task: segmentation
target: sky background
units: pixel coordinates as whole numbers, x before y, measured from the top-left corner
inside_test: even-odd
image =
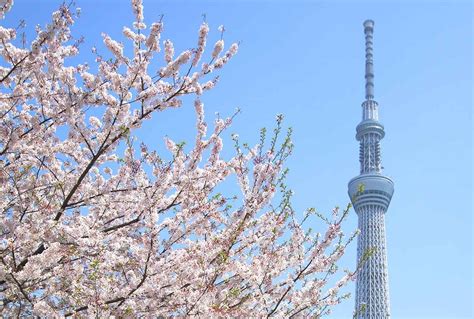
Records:
[[[218,25],[225,24],[225,42],[241,41],[240,53],[224,68],[217,88],[203,96],[208,121],[218,110],[223,116],[231,115],[236,107],[243,109],[225,138],[226,155],[232,153],[230,133],[236,131],[244,142],[257,143],[260,127],[272,128],[277,113],[285,114],[285,125],[294,127],[295,150],[288,162],[290,173],[288,184],[295,192],[294,207],[300,211],[310,206],[329,214],[334,206],[348,204],[347,182],[359,173],[358,144],[355,139],[355,128],[361,118],[361,105],[364,95],[364,40],[362,22],[369,18],[375,20],[374,42],[375,98],[380,104],[380,120],[385,126],[386,136],[382,143],[382,156],[385,173],[394,180],[396,190],[386,217],[391,307],[393,319],[472,318],[472,257],[473,253],[472,220],[473,209],[472,168],[472,74],[473,68],[472,35],[472,4],[467,1],[390,1],[381,3],[353,1],[157,1],[145,0],[145,22],[149,24],[164,14],[165,30],[162,39],[172,38],[177,52],[195,46],[203,12],[211,28],[209,43],[213,44],[219,37]],[[122,26],[131,26],[133,18],[128,1],[107,1],[77,0],[77,6],[82,8],[82,16],[73,30],[76,35],[84,35],[83,54],[78,61],[91,61],[90,47],[102,44],[101,31],[121,39]],[[193,141],[195,117],[191,104],[185,104],[182,109],[160,113],[137,134],[148,143],[162,147],[165,134],[176,140]],[[18,0],[5,22],[12,25],[25,18],[29,31],[38,23],[43,25],[60,1]],[[330,318],[351,318],[354,303],[353,299],[335,308]],[[353,243],[340,264],[346,268],[355,268],[357,246]],[[348,233],[357,227],[357,217],[353,210],[345,226]],[[347,290],[354,291],[353,283]]]

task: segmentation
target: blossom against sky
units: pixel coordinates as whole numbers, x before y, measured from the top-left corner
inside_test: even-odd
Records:
[[[243,109],[232,127],[242,140],[257,142],[259,127],[272,125],[277,112],[285,114],[285,123],[294,128],[295,151],[288,164],[290,168],[289,184],[295,191],[295,208],[301,210],[312,206],[329,214],[334,205],[344,206],[348,200],[346,189],[347,182],[358,173],[358,146],[353,135],[361,114],[360,104],[363,100],[364,43],[362,23],[367,17],[375,20],[374,50],[375,74],[375,99],[379,102],[381,119],[387,134],[382,143],[384,172],[394,179],[396,191],[387,215],[387,233],[392,318],[469,318],[472,313],[472,18],[472,5],[466,1],[402,1],[379,4],[372,2],[338,2],[278,1],[274,3],[259,1],[225,2],[145,1],[146,10],[145,23],[155,21],[164,13],[165,29],[164,38],[174,38],[177,53],[195,44],[196,32],[204,13],[214,36],[219,25],[225,24],[225,41],[241,40],[239,53],[223,73],[217,88],[203,99],[209,116],[215,111],[229,116],[237,106]],[[82,8],[82,16],[74,29],[85,37],[82,51],[102,43],[101,31],[119,38],[123,28],[134,18],[127,1],[78,1],[76,5]],[[189,140],[193,135],[194,114],[191,103],[176,112],[162,114],[142,128],[141,139],[162,145],[166,134],[176,140]],[[43,24],[61,1],[18,1],[7,19],[9,23],[25,19],[30,30],[38,23]],[[336,308],[332,318],[347,318],[352,311],[352,300]],[[355,266],[355,244],[343,260],[348,269]],[[357,219],[354,212],[345,227],[350,230],[356,227]]]

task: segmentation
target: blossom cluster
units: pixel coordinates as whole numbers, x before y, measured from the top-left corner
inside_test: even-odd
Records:
[[[234,117],[216,119],[211,129],[205,121],[202,93],[215,87],[217,80],[211,73],[223,67],[237,53],[238,45],[233,43],[222,57],[225,41],[219,40],[201,68],[196,66],[203,57],[209,26],[201,24],[196,48],[182,52],[175,59],[172,41],[163,41],[165,66],[156,67],[164,24],[160,19],[146,28],[142,0],[132,0],[135,29],[123,28],[124,43],[103,34],[106,54],[95,52],[97,68],[91,68],[86,64],[73,64],[70,58],[79,55],[78,45],[73,45],[70,29],[77,17],[66,4],[52,14],[51,22],[43,29],[39,28],[30,46],[17,45],[15,30],[0,26],[0,57],[3,61],[0,71],[0,280],[0,311],[4,317],[193,317],[287,317],[321,315],[340,300],[339,290],[354,276],[350,272],[331,288],[327,281],[348,242],[342,240],[341,222],[346,213],[335,213],[322,236],[307,230],[304,222],[315,216],[311,209],[300,222],[290,203],[292,192],[286,189],[284,164],[293,147],[290,134],[280,139],[281,116],[269,144],[263,130],[260,143],[253,147],[240,143],[237,135],[233,136],[235,155],[227,159],[222,155],[223,139]],[[135,131],[153,115],[183,105],[183,96],[193,97],[196,117],[196,140],[190,147],[166,137],[167,153],[160,154],[147,144],[135,145]],[[221,194],[222,186],[236,179],[235,194]],[[4,14],[11,7],[12,1],[4,1],[0,13]],[[125,55],[127,45],[134,46],[133,55]]]

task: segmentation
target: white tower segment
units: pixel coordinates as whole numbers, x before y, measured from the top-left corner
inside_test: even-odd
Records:
[[[378,121],[378,104],[374,99],[373,43],[373,33],[374,23],[371,19],[363,23],[366,43],[365,94],[365,100],[362,104],[362,120],[356,129],[356,138],[360,143],[360,175],[349,181],[348,192],[358,217],[358,226],[361,232],[358,241],[358,262],[368,250],[375,249],[374,253],[365,261],[358,274],[356,284],[356,302],[355,309],[357,313],[357,318],[371,319],[390,318],[389,292],[385,226],[385,215],[394,191],[394,185],[391,179],[382,175],[380,140],[385,136],[383,125]]]

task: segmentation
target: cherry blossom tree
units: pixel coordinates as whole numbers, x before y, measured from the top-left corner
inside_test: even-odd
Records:
[[[340,225],[348,211],[335,209],[329,220],[311,208],[300,215],[291,207],[291,192],[283,183],[287,172],[283,164],[292,151],[291,132],[282,133],[281,115],[270,137],[262,129],[259,144],[251,147],[241,143],[237,135],[232,136],[235,155],[226,161],[221,154],[223,133],[231,124],[233,117],[216,119],[209,133],[204,118],[202,95],[217,84],[217,73],[237,52],[239,44],[233,43],[225,50],[224,40],[217,41],[203,64],[209,27],[204,21],[199,29],[196,48],[175,55],[172,41],[161,41],[164,24],[160,19],[146,27],[141,0],[132,0],[135,17],[132,28],[123,27],[124,40],[133,50],[131,57],[124,54],[125,44],[102,34],[107,53],[103,56],[95,51],[96,73],[86,64],[70,65],[69,58],[78,55],[80,42],[72,37],[70,29],[79,13],[70,6],[62,5],[44,28],[37,27],[35,39],[28,44],[16,38],[18,30],[0,26],[0,211],[0,289],[1,311],[4,316],[81,317],[193,317],[288,317],[323,316],[346,296],[339,291],[355,274],[338,272],[336,264],[354,235],[344,238]],[[193,98],[196,117],[196,138],[190,150],[168,138],[164,142],[170,154],[160,155],[145,144],[136,146],[135,131],[152,116],[181,106],[185,95]],[[224,195],[217,190],[223,182],[237,180],[238,194]],[[325,232],[317,233],[306,227],[309,220],[327,223]],[[1,17],[10,10],[13,0],[0,5]],[[162,67],[155,67],[163,58]]]

